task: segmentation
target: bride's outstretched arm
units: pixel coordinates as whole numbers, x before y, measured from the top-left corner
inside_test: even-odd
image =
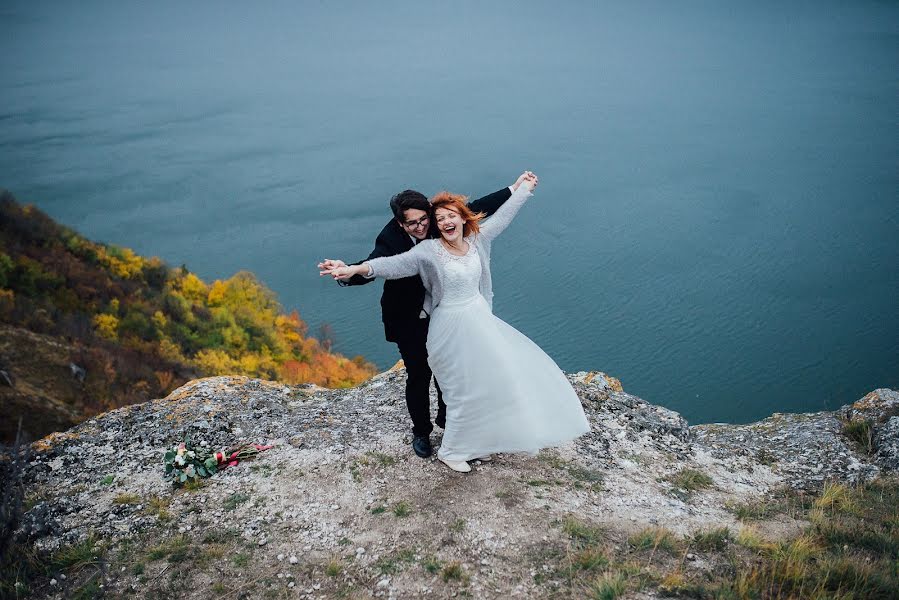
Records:
[[[537,184],[537,177],[535,176],[526,179],[520,184],[518,188],[506,202],[497,210],[495,214],[484,221],[480,228],[480,233],[486,240],[492,240],[502,232],[510,223],[526,200],[532,193]]]
[[[421,244],[403,253],[392,256],[374,258],[356,265],[347,265],[342,261],[334,259],[326,259],[318,265],[321,276],[329,275],[339,281],[345,281],[357,275],[365,277],[379,277],[387,279],[396,279],[413,276],[420,273],[425,245]]]

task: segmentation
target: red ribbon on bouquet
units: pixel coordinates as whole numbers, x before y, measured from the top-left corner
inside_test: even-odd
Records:
[[[249,457],[274,447],[273,445],[251,444],[245,444],[235,448],[227,449],[217,452],[213,455],[217,462],[219,471],[229,467],[236,466],[241,459]]]

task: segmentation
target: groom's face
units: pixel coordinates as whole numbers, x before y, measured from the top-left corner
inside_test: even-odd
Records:
[[[401,224],[407,233],[417,239],[422,240],[426,238],[429,228],[429,217],[426,211],[415,209],[406,209],[404,212],[404,218]]]

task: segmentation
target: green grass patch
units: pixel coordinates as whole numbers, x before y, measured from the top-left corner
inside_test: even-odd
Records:
[[[55,552],[50,561],[50,565],[53,570],[60,571],[74,571],[79,570],[87,566],[97,565],[106,553],[105,547],[93,533],[85,539],[76,543],[62,548]]]
[[[432,556],[425,557],[422,562],[422,566],[427,572],[431,574],[435,574],[441,570],[442,564],[440,560],[436,556],[430,555]]]
[[[570,556],[569,565],[569,577],[573,577],[585,572],[587,573],[598,572],[608,567],[609,560],[606,554],[599,548],[589,546],[579,550]]]
[[[583,467],[565,460],[553,451],[549,450],[542,450],[538,455],[538,460],[542,463],[550,467],[564,472],[574,480],[575,484],[592,484],[594,489],[598,489],[598,484],[603,481],[603,476],[600,471]],[[529,482],[527,483],[530,485],[536,485]]]
[[[598,543],[604,538],[604,532],[602,528],[585,523],[572,516],[568,516],[561,523],[563,532],[565,533],[576,543],[584,545],[593,545]]]
[[[712,487],[714,483],[713,479],[708,475],[699,470],[686,467],[675,473],[662,479],[668,482],[673,486],[675,495],[684,499],[689,498],[694,492]]]
[[[770,500],[779,512],[809,523],[795,537],[774,541],[764,539],[752,526],[744,525],[737,535],[725,527],[700,530],[681,539],[663,528],[648,528],[630,536],[623,548],[614,538],[605,544],[601,530],[571,517],[549,524],[560,527],[573,541],[568,547],[558,544],[540,544],[532,561],[537,568],[532,579],[539,589],[533,596],[612,599],[643,591],[649,597],[671,597],[730,600],[769,599],[850,600],[899,598],[899,485],[899,477],[890,474],[868,484],[853,486],[827,482],[816,496],[784,490],[774,492]],[[677,557],[688,552],[700,552],[706,568],[697,569]],[[667,551],[666,559],[654,561],[633,552]],[[767,514],[767,510],[752,509],[752,516]]]
[[[411,507],[408,503],[404,501],[400,501],[394,506],[393,511],[394,515],[401,518],[409,516],[411,513]]]
[[[172,516],[168,509],[170,500],[155,496],[151,496],[144,505],[144,511],[146,514],[156,516],[159,522],[164,523],[171,521],[173,517]]]
[[[249,495],[240,493],[232,493],[222,503],[223,508],[228,511],[232,511],[242,504],[246,503],[251,498]]]
[[[380,558],[373,564],[381,575],[388,575],[396,573],[415,561],[414,552],[410,549],[403,549],[388,555]]]
[[[380,452],[368,451],[370,452],[366,452],[366,456],[370,457],[377,465],[384,467],[391,466],[397,463],[397,458]]]
[[[604,573],[593,581],[589,587],[591,600],[614,600],[624,594],[627,590],[627,575],[618,571],[609,571]]]
[[[113,500],[113,504],[120,505],[129,505],[136,504],[140,503],[140,498],[138,495],[131,493],[123,493],[116,496]]]
[[[635,549],[639,551],[650,549],[651,551],[662,550],[671,554],[677,554],[680,550],[680,544],[672,531],[662,527],[648,527],[632,535],[628,539],[628,543]]]
[[[237,567],[245,567],[249,564],[250,556],[246,553],[236,553],[231,558],[231,562]]]
[[[527,480],[526,483],[527,485],[532,487],[549,486],[553,484],[553,482],[547,480],[541,479],[535,479],[531,480]]]
[[[212,529],[206,532],[201,540],[203,544],[226,544],[235,540],[239,537],[240,533],[238,529],[234,528],[227,528],[225,529]]]
[[[809,508],[814,505],[814,499],[802,492],[789,489],[782,489],[771,492],[767,497],[740,503],[726,503],[725,508],[741,521],[748,522],[768,519],[776,515],[784,514],[792,518],[802,518]]]
[[[766,519],[781,512],[781,508],[777,503],[766,500],[758,500],[735,504],[725,503],[725,508],[733,514],[738,520],[745,521],[754,521]]]
[[[698,531],[688,538],[688,542],[691,548],[701,552],[722,551],[726,548],[728,544],[733,538],[730,528],[724,527],[710,529]]]
[[[74,590],[71,596],[71,600],[92,600],[103,597],[103,589],[99,586],[100,574],[98,573],[90,578],[89,580]]]
[[[188,492],[192,492],[197,491],[203,488],[206,484],[204,479],[198,478],[190,478],[183,484],[182,489]]]
[[[575,465],[570,465],[568,468],[568,472],[575,480],[586,483],[599,483],[603,481],[603,476],[600,471]]]
[[[272,466],[268,464],[255,464],[250,466],[250,471],[258,474],[262,477],[266,478],[271,476],[275,472]]]
[[[189,546],[189,542],[186,536],[179,535],[166,540],[159,544],[149,549],[147,556],[151,560],[159,560],[168,557],[170,562],[176,562],[181,560],[186,557]]]
[[[325,574],[330,577],[337,577],[341,573],[343,569],[343,565],[340,561],[336,559],[331,559],[325,568]]]
[[[872,421],[866,419],[850,420],[845,418],[842,422],[842,433],[856,444],[864,454],[870,455],[874,452],[873,435],[873,425]]]

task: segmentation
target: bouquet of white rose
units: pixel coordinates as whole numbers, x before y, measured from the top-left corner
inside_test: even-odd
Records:
[[[213,474],[230,466],[236,466],[240,460],[248,458],[273,447],[268,445],[245,443],[215,452],[209,451],[207,442],[202,442],[199,447],[190,446],[188,441],[184,441],[166,452],[164,456],[165,476],[177,485],[183,484],[189,479],[210,478]]]

